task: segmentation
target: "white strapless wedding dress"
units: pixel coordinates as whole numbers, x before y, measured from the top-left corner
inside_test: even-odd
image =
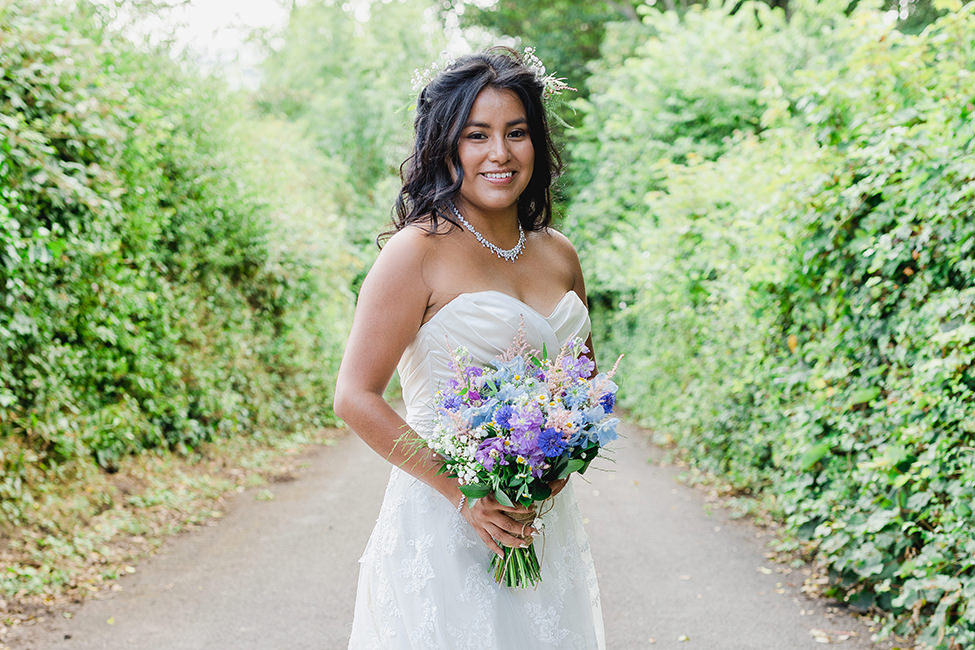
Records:
[[[602,650],[605,646],[599,594],[588,541],[573,492],[574,478],[554,500],[552,511],[545,515],[545,535],[535,539],[541,562],[542,579],[535,589],[513,589],[495,583],[489,567],[492,555],[452,504],[431,487],[394,466],[378,519],[361,560],[350,650]],[[422,435],[431,425],[435,391],[453,375],[448,366],[451,350],[463,344],[475,360],[486,365],[508,347],[523,320],[529,345],[554,353],[567,339],[589,336],[590,323],[586,307],[574,292],[567,293],[547,317],[510,295],[495,290],[460,294],[422,326],[397,365],[410,426]]]

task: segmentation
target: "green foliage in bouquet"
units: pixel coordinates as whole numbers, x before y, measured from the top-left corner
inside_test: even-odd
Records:
[[[886,611],[888,631],[915,635],[927,647],[955,649],[975,645],[975,487],[975,304],[975,128],[975,6],[941,2],[944,15],[919,35],[902,34],[880,12],[864,6],[848,16],[798,4],[792,22],[766,17],[747,29],[719,6],[700,11],[666,32],[648,20],[647,42],[631,57],[605,52],[604,97],[594,92],[574,155],[592,169],[569,212],[585,267],[593,269],[594,322],[602,355],[627,350],[624,403],[664,440],[676,442],[694,465],[721,475],[741,491],[761,495],[786,524],[796,545],[816,555],[831,573],[830,593],[854,605]],[[695,59],[709,41],[720,42],[725,51]],[[770,55],[764,43],[781,43],[784,55]],[[711,78],[707,88],[683,79]],[[799,30],[803,38],[778,40]],[[730,29],[739,37],[716,38]]]

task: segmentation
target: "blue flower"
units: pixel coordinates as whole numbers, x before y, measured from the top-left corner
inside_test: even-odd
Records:
[[[481,406],[469,407],[463,414],[464,422],[472,429],[490,422],[494,412],[497,403],[494,399],[484,402]]]
[[[512,407],[508,404],[504,404],[494,412],[494,420],[501,429],[510,429],[510,418],[512,414]]]
[[[603,420],[606,416],[606,412],[602,406],[598,405],[584,409],[582,412],[583,418],[583,425],[588,424],[595,424]]]
[[[519,356],[507,362],[503,363],[499,361],[494,362],[495,369],[493,376],[496,381],[499,385],[508,383],[514,380],[515,375],[524,378],[526,366],[524,358]]]
[[[456,395],[449,395],[444,399],[442,403],[442,407],[448,410],[453,411],[457,410],[462,404],[462,400],[460,396]]]
[[[614,407],[616,399],[615,394],[608,392],[601,396],[599,400],[599,404],[603,406],[605,413],[611,413]]]
[[[590,438],[596,440],[600,446],[602,446],[618,438],[616,428],[619,422],[619,418],[606,418],[595,425],[594,429],[590,434]]]
[[[547,428],[542,431],[538,437],[538,447],[545,457],[552,458],[559,456],[567,448],[567,444],[563,439],[561,433],[555,429],[551,428]]]
[[[588,386],[583,382],[573,382],[566,390],[563,400],[567,407],[571,409],[576,409],[583,405],[588,399]]]
[[[503,383],[497,391],[496,396],[500,401],[510,402],[513,401],[525,391],[520,387],[510,383]]]

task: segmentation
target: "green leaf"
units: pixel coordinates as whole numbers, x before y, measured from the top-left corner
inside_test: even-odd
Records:
[[[514,503],[500,488],[496,488],[494,492],[495,499],[502,505],[509,507],[514,507]]]
[[[587,465],[587,461],[580,459],[572,459],[567,462],[565,466],[558,476],[559,479],[564,479],[572,473],[582,471]]]
[[[867,403],[876,398],[881,392],[879,387],[874,386],[874,387],[863,388],[855,391],[850,395],[849,402],[850,406]]]
[[[799,464],[800,468],[804,471],[808,471],[818,463],[831,449],[833,445],[832,440],[827,440],[819,443],[807,450],[800,459]]]
[[[536,480],[530,486],[530,492],[533,500],[537,501],[541,501],[550,497],[552,493],[551,488],[545,482]]]
[[[488,485],[481,483],[461,485],[459,489],[464,495],[474,499],[482,498],[490,494],[491,490]]]

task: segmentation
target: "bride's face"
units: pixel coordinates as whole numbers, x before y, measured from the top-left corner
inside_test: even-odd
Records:
[[[478,94],[461,134],[458,146],[458,155],[464,174],[458,204],[487,214],[516,209],[518,199],[531,179],[534,163],[534,149],[528,129],[526,111],[521,101],[513,91],[487,87]]]

